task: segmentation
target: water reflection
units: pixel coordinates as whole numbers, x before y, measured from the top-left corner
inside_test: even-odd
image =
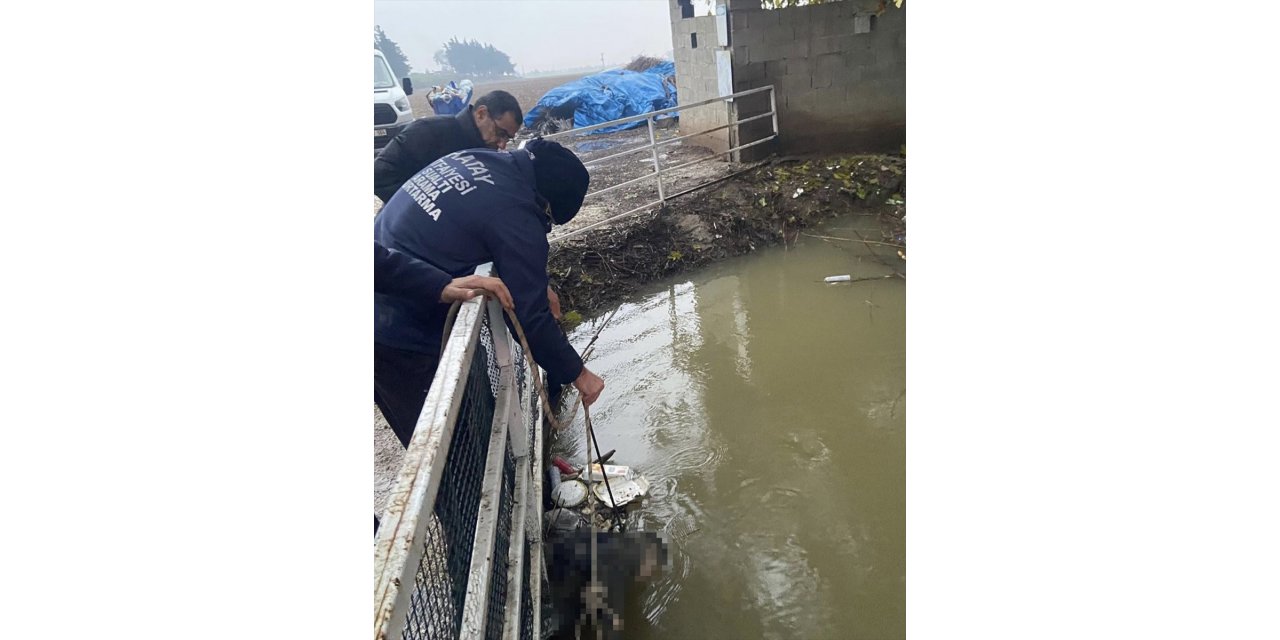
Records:
[[[744,382],[751,382],[751,363],[749,345],[750,337],[748,315],[742,300],[740,280],[735,276],[722,276],[700,284],[694,288],[695,307],[701,320],[702,337],[714,347],[723,347],[731,353],[734,370]],[[705,357],[711,357],[713,353],[708,353]]]

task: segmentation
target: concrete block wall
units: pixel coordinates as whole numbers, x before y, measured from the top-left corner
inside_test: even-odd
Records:
[[[780,134],[778,151],[789,153],[836,151],[896,151],[905,141],[905,4],[901,10],[888,1],[881,15],[871,18],[870,32],[855,32],[855,16],[870,17],[866,2],[850,0],[776,10],[761,10],[759,0],[730,0],[729,11],[735,92],[772,84],[776,87]],[[742,139],[754,140],[760,127],[748,130],[756,122],[743,126]],[[745,116],[758,111],[740,111]]]
[[[717,37],[714,17],[681,18],[681,11],[678,0],[668,0],[671,15],[672,35],[678,100],[681,105],[690,104],[719,96],[715,58],[717,48]],[[681,109],[679,123],[681,135],[728,124],[728,109],[723,103],[688,109]],[[727,150],[729,146],[728,129],[689,139],[690,143],[705,146],[717,152]],[[691,35],[697,33],[697,48],[692,48]]]

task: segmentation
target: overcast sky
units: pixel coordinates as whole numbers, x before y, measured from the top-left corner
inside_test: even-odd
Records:
[[[374,0],[375,24],[380,25],[389,37],[400,45],[415,71],[438,68],[433,59],[434,52],[453,36],[463,39],[474,39],[493,45],[510,56],[520,72],[580,67],[600,64],[602,53],[607,64],[624,63],[637,55],[662,56],[672,48],[667,0]]]

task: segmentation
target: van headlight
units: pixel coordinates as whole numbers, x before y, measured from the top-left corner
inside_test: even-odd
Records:
[[[408,111],[410,107],[409,101],[405,98],[398,98],[394,103],[395,108],[396,106],[397,111],[403,112],[404,111]]]

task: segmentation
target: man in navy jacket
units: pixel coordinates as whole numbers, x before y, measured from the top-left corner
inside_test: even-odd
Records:
[[[604,387],[603,380],[587,369],[553,318],[547,294],[548,235],[553,223],[566,224],[578,213],[589,182],[588,172],[575,155],[560,145],[539,139],[512,153],[477,148],[448,154],[419,172],[396,193],[375,218],[375,240],[383,246],[429,264],[455,278],[472,274],[477,266],[491,261],[510,292],[534,358],[552,384],[575,384],[588,406],[596,400]],[[409,442],[439,358],[442,331],[449,306],[416,298],[377,293],[375,297],[375,400],[403,444]]]
[[[499,278],[471,275],[459,278],[453,278],[433,266],[398,252],[391,251],[375,241],[375,293],[439,301],[443,303],[462,302],[487,292],[497,298],[505,309],[514,309],[514,304],[508,290]]]

